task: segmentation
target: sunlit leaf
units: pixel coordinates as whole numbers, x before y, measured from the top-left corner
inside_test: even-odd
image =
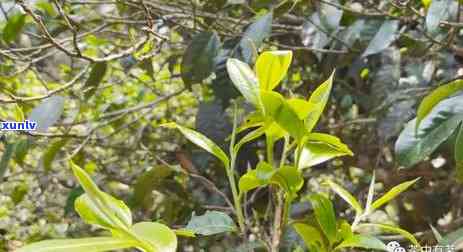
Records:
[[[260,54],[256,62],[256,71],[259,82],[260,88],[264,90],[272,90],[282,81],[286,74],[291,63],[292,59],[292,51],[267,51]]]
[[[25,24],[26,19],[26,15],[21,13],[17,13],[15,14],[10,16],[8,21],[6,25],[3,29],[2,35],[5,42],[10,42],[14,40],[18,37],[22,30]]]
[[[326,251],[326,245],[323,236],[318,229],[312,226],[302,223],[296,223],[292,225],[294,226],[293,227],[298,234],[303,240],[306,245],[309,249],[317,249],[314,251],[321,252]]]
[[[353,207],[356,212],[357,215],[360,215],[363,211],[363,209],[360,204],[354,196],[342,187],[339,185],[330,180],[327,180],[326,183],[331,189],[343,199],[352,207]]]
[[[89,252],[96,252],[109,251],[133,247],[137,246],[138,242],[134,240],[125,238],[107,237],[100,237],[96,238],[69,239],[53,240],[47,240],[27,245],[15,251],[18,252],[80,252],[84,251]]]
[[[177,249],[177,237],[174,231],[168,227],[160,223],[152,222],[141,222],[135,224],[131,229],[132,232],[136,234],[138,239],[142,239],[146,243],[148,243],[152,247],[154,252],[175,252]]]
[[[252,104],[258,108],[262,107],[261,106],[260,97],[260,93],[259,84],[254,72],[249,66],[249,65],[237,59],[230,58],[226,63],[229,76],[235,86],[240,92],[247,101]]]
[[[314,129],[324,110],[329,99],[333,83],[335,71],[333,71],[329,78],[316,89],[311,95],[309,99],[309,104],[313,107],[310,112],[306,119],[305,123],[308,131],[310,132]]]
[[[371,210],[377,209],[393,199],[413,185],[420,179],[418,177],[417,179],[410,181],[405,182],[398,185],[394,187],[385,194],[371,204]]]
[[[462,90],[463,90],[463,80],[457,80],[448,84],[440,86],[425,97],[419,106],[417,113],[416,129],[418,129],[421,122],[426,116],[430,114],[432,110],[438,103],[452,95]]]
[[[29,121],[37,123],[37,127],[36,130],[43,132],[56,123],[60,118],[63,112],[65,99],[60,96],[53,96],[43,100],[40,104],[31,111],[28,118]]]
[[[437,32],[439,27],[440,22],[445,20],[448,18],[449,14],[449,8],[451,5],[451,0],[432,0],[429,6],[428,11],[426,17],[426,29],[428,33],[433,34]]]
[[[353,154],[351,150],[338,138],[327,134],[315,133],[310,133],[307,137],[305,143],[302,148],[300,157],[298,165],[299,169],[307,168],[327,161],[333,158],[347,155],[352,156]]]
[[[416,245],[419,248],[421,248],[420,244],[412,234],[398,227],[385,224],[367,223],[364,224],[360,224],[358,225],[358,229],[367,228],[365,229],[372,228],[372,227],[377,228],[386,233],[391,233],[398,234],[409,240],[412,244]]]
[[[115,229],[128,229],[132,224],[132,217],[130,209],[125,204],[125,203],[100,190],[85,171],[70,161],[70,164],[75,176],[86,193],[78,198],[75,203],[76,210],[83,219],[89,223],[99,225],[106,228]]]

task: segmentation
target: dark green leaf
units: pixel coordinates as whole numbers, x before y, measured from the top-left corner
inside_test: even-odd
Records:
[[[88,99],[94,95],[97,89],[104,78],[107,71],[107,62],[96,62],[92,67],[89,77],[85,83],[84,88],[86,88],[87,89],[85,93],[85,99]]]
[[[463,126],[460,126],[460,128],[455,144],[455,157],[457,173],[457,179],[461,182],[463,182]]]
[[[236,231],[236,226],[232,219],[226,214],[221,212],[215,211],[207,211],[204,215],[198,216],[193,215],[191,219],[187,224],[186,229],[194,231],[196,234],[205,235],[212,235],[227,232],[232,232]]]
[[[67,215],[72,212],[75,211],[74,207],[76,199],[85,193],[85,192],[81,186],[80,186],[73,188],[68,194],[66,201],[66,204],[64,209],[65,213],[65,215]]]
[[[187,48],[183,56],[181,67],[181,75],[184,83],[188,86],[201,82],[209,76],[214,72],[214,60],[218,53],[221,46],[220,41],[218,35],[214,32],[203,32],[196,35],[191,42]]]
[[[399,164],[405,167],[413,166],[427,157],[457,129],[463,119],[463,96],[457,96],[445,100],[436,105],[431,112],[420,124],[416,132],[416,119],[409,122],[401,133],[395,145],[395,151]]]
[[[324,233],[329,241],[331,246],[337,239],[337,226],[335,213],[334,208],[331,201],[323,195],[319,194],[312,194],[309,198],[311,203],[317,220]]]
[[[463,228],[461,228],[448,234],[444,236],[442,240],[439,244],[439,245],[444,246],[448,246],[448,245],[457,247],[461,247],[463,244]]]
[[[397,34],[396,34],[399,27],[399,21],[397,20],[388,20],[383,23],[381,27],[372,40],[363,54],[362,57],[364,57],[378,53],[389,47],[390,44],[396,40]]]
[[[15,160],[19,165],[23,165],[24,161],[25,158],[28,152],[30,147],[32,144],[32,140],[29,138],[25,139],[22,139],[17,142],[15,148],[15,153],[14,158]]]
[[[432,110],[438,103],[452,95],[462,90],[463,90],[463,80],[457,80],[450,83],[440,86],[425,97],[419,106],[417,113],[417,120],[416,127],[419,127],[419,125],[424,118],[429,115]]]
[[[269,12],[269,13],[265,15],[260,17],[257,21],[251,24],[246,30],[243,35],[238,48],[239,48],[240,52],[239,51],[240,58],[244,60],[245,62],[250,63],[255,56],[256,56],[257,50],[261,45],[264,40],[269,37],[272,29],[273,16],[273,12]]]

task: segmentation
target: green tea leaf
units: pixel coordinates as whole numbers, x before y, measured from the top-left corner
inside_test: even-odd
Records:
[[[310,112],[305,121],[306,126],[308,131],[311,132],[314,128],[320,118],[327,103],[331,92],[335,71],[333,71],[329,78],[316,89],[309,98],[309,102],[312,107]]]
[[[455,81],[439,87],[426,96],[423,100],[419,106],[417,113],[416,129],[418,129],[422,120],[427,116],[438,103],[452,95],[455,94],[463,89],[463,80],[455,80]]]
[[[334,249],[337,250],[345,248],[356,248],[373,249],[377,250],[388,251],[388,249],[386,245],[380,240],[372,236],[360,235],[355,235],[350,238],[346,240],[345,240]]]
[[[448,246],[448,245],[457,247],[461,247],[463,244],[463,228],[461,228],[454,231],[452,232],[443,237],[442,241],[439,242],[439,245],[444,246]]]
[[[198,234],[207,236],[227,232],[232,232],[236,231],[236,226],[232,219],[226,214],[222,212],[216,211],[206,211],[205,215],[197,216],[193,215],[191,219],[185,228],[194,232]]]
[[[303,240],[306,246],[312,251],[322,252],[326,251],[326,245],[323,236],[318,229],[312,226],[306,224],[300,223],[296,223],[292,225],[294,226],[293,227],[298,234]]]
[[[460,129],[456,139],[455,146],[455,151],[454,149],[455,155],[456,167],[457,179],[461,182],[463,182],[463,126],[460,126]]]
[[[18,37],[22,30],[25,24],[26,19],[26,15],[21,13],[16,13],[15,15],[11,15],[7,23],[2,32],[3,40],[8,43],[9,42],[13,41]]]
[[[269,91],[274,89],[281,82],[285,76],[291,63],[292,59],[292,51],[267,51],[260,54],[256,62],[256,70],[257,76],[259,81],[260,89]]]
[[[333,158],[347,155],[352,156],[353,154],[351,150],[338,138],[327,134],[315,133],[310,133],[307,137],[305,143],[302,148],[300,157],[298,165],[299,169],[308,168],[327,161]]]
[[[295,197],[297,192],[303,187],[304,181],[301,171],[294,167],[290,166],[285,166],[276,170],[270,179],[270,183],[276,184],[280,186],[288,195],[291,198]]]
[[[88,99],[94,95],[98,87],[104,78],[107,71],[107,62],[96,62],[92,67],[89,77],[85,83],[84,88],[86,88],[85,99]]]
[[[250,170],[239,179],[239,185],[240,193],[244,193],[261,186],[269,185],[271,177],[278,171],[269,164],[261,160],[257,165],[256,169]]]
[[[80,252],[84,251],[89,252],[95,252],[110,251],[120,249],[128,248],[137,246],[138,242],[131,239],[124,238],[110,237],[99,237],[97,238],[67,239],[55,240],[47,240],[27,245],[15,251],[18,252]]]
[[[252,104],[257,108],[261,108],[260,93],[259,84],[257,78],[252,70],[249,65],[237,59],[229,58],[226,64],[228,73],[230,78],[235,86],[240,92],[247,101]]]
[[[230,162],[228,157],[222,149],[211,140],[202,134],[196,131],[179,125],[175,123],[162,124],[163,127],[176,128],[189,140],[206,151],[215,156],[222,161],[226,168],[228,168],[230,164],[228,163]]]
[[[131,229],[132,232],[136,234],[138,239],[140,239],[151,246],[153,252],[175,252],[177,249],[177,237],[174,231],[168,227],[162,224],[153,222],[141,222],[134,225]]]
[[[405,168],[411,167],[424,159],[434,152],[434,150],[442,144],[449,136],[453,134],[463,120],[463,96],[459,96],[449,98],[442,101],[434,107],[429,115],[422,120],[419,126],[418,130],[416,130],[416,119],[409,122],[398,138],[395,145],[395,151],[398,163]]]
[[[70,161],[70,164],[75,176],[86,193],[78,198],[75,203],[76,210],[83,219],[89,223],[98,225],[105,228],[114,229],[128,229],[132,224],[132,217],[130,209],[125,204],[125,203],[100,190],[85,171]]]
[[[385,224],[367,223],[363,224],[361,224],[357,225],[358,229],[365,228],[370,228],[375,227],[373,228],[378,228],[384,232],[398,234],[409,240],[412,244],[416,245],[419,248],[421,248],[420,244],[412,234],[398,227]]]
[[[337,239],[337,226],[335,213],[334,208],[331,201],[323,195],[319,194],[313,194],[308,197],[312,205],[317,221],[322,229],[324,233],[329,241],[330,245],[334,244]]]
[[[184,82],[188,87],[194,84],[199,83],[211,75],[214,70],[215,61],[214,61],[221,47],[220,40],[216,32],[209,32],[205,31],[198,34],[194,36],[191,42],[185,51],[182,61],[181,66],[181,75]]]
[[[405,191],[419,180],[419,178],[416,179],[411,181],[404,182],[394,187],[381,197],[372,203],[371,208],[371,210],[377,209],[393,199],[403,192]]]
[[[327,180],[326,183],[330,188],[344,200],[351,206],[353,207],[356,212],[357,215],[359,215],[363,212],[363,208],[354,196],[342,187],[339,185],[330,180]]]
[[[243,62],[251,63],[259,48],[262,44],[265,39],[270,36],[272,28],[273,16],[273,12],[271,11],[264,15],[258,17],[258,19],[250,25],[248,27],[243,34],[238,47],[234,50],[239,50],[233,54],[240,56],[238,57],[245,61]]]

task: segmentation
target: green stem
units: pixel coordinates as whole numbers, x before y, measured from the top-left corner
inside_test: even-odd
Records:
[[[266,134],[266,140],[267,162],[271,165],[273,166],[274,160],[273,154],[274,146],[274,141],[273,137]]]
[[[229,150],[231,158],[230,161],[230,166],[226,167],[227,171],[227,175],[230,185],[234,202],[235,211],[238,221],[239,228],[243,235],[245,235],[245,224],[243,212],[241,204],[241,198],[238,193],[235,177],[234,173],[237,153],[235,153],[234,148],[236,140],[236,132],[238,120],[237,116],[238,112],[237,105],[235,101],[234,106],[233,131],[232,132]]]

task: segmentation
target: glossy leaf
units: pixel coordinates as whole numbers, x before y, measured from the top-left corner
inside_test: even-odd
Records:
[[[240,58],[244,60],[245,62],[250,63],[256,54],[258,49],[266,38],[270,36],[272,28],[273,16],[273,12],[270,12],[262,16],[261,16],[246,29],[242,36],[242,38],[239,43],[239,47],[236,48],[240,50],[239,53]]]
[[[220,40],[216,32],[209,32],[205,31],[198,34],[194,36],[191,42],[185,51],[182,61],[181,66],[181,75],[184,82],[187,86],[191,86],[193,84],[199,83],[211,75],[214,70],[214,60],[218,53],[221,45]]]
[[[417,113],[416,129],[418,129],[421,122],[426,116],[430,114],[432,110],[438,103],[452,95],[455,94],[463,89],[463,80],[457,80],[448,84],[440,86],[425,97],[419,106]]]
[[[295,111],[299,118],[299,119],[304,120],[308,117],[313,108],[312,104],[307,101],[301,99],[295,98],[290,98],[292,99],[288,99],[287,102],[291,108]]]
[[[329,99],[333,83],[335,71],[333,71],[329,78],[316,89],[311,95],[309,99],[309,104],[313,107],[308,115],[306,119],[306,126],[308,131],[310,132],[314,129],[324,110]]]
[[[388,251],[388,249],[386,245],[380,240],[372,236],[360,235],[355,235],[350,238],[346,240],[345,240],[334,249],[337,250],[345,248],[356,248],[373,249],[377,250]]]
[[[451,4],[451,0],[432,0],[428,9],[428,11],[426,17],[426,30],[431,34],[433,34],[437,32],[439,27],[440,22],[443,21],[448,18],[449,12],[449,7]]]
[[[318,229],[312,226],[302,223],[296,223],[292,225],[294,226],[293,227],[298,234],[303,240],[305,244],[310,250],[311,251],[313,250],[318,252],[322,252],[326,251],[326,247],[325,242],[323,236]]]
[[[327,180],[326,183],[330,188],[344,200],[352,207],[353,207],[356,212],[357,215],[359,215],[363,212],[363,208],[354,196],[342,187],[339,185],[330,180]]]
[[[391,43],[395,41],[397,37],[397,33],[399,26],[399,20],[386,20],[382,25],[374,37],[370,42],[368,46],[362,55],[362,57],[366,57],[380,52],[384,50],[389,47]]]
[[[27,245],[15,251],[18,252],[80,252],[84,251],[89,252],[94,252],[109,251],[133,247],[137,246],[138,242],[131,239],[124,238],[108,237],[100,237],[96,238],[69,239],[53,240],[47,240]]]
[[[17,13],[15,14],[10,16],[8,21],[6,25],[3,29],[2,36],[3,36],[3,40],[8,43],[13,41],[18,37],[22,30],[25,24],[26,19],[26,15],[21,13]]]
[[[421,122],[417,132],[416,129],[416,119],[409,122],[401,133],[395,144],[395,151],[398,163],[402,166],[407,167],[413,166],[427,157],[457,129],[463,119],[463,96],[457,96],[444,100],[434,107],[430,114]]]
[[[257,78],[252,70],[249,65],[237,59],[232,58],[227,60],[227,70],[230,78],[235,86],[240,92],[247,101],[252,104],[258,108],[261,108],[259,84]]]
[[[273,90],[283,79],[287,73],[287,72],[292,60],[292,51],[267,51],[260,54],[256,62],[256,70],[257,76],[259,81],[260,89],[265,90]]]
[[[175,123],[162,124],[163,127],[176,128],[189,140],[206,151],[215,156],[222,161],[226,168],[230,167],[229,166],[229,159],[227,155],[222,149],[211,140],[202,134],[196,131],[179,125]]]
[[[270,180],[277,170],[278,169],[274,169],[270,164],[262,161],[257,164],[256,169],[250,170],[239,179],[239,185],[240,193],[244,193],[261,186],[264,186],[270,183]]]
[[[60,96],[53,96],[44,100],[36,107],[32,110],[28,118],[29,121],[37,123],[37,131],[43,132],[56,123],[60,118],[63,112],[64,106],[64,98]]]
[[[125,204],[125,203],[100,190],[85,171],[70,161],[70,164],[75,176],[86,193],[78,198],[75,203],[76,210],[83,219],[89,223],[99,225],[106,228],[113,229],[128,229],[132,224],[132,217],[130,209]]]
[[[353,154],[351,150],[338,138],[327,134],[315,133],[310,133],[307,137],[305,143],[302,148],[298,166],[300,170],[301,169],[311,167],[316,165],[327,161],[333,158],[347,155],[352,156]]]
[[[413,235],[407,231],[404,230],[398,227],[385,224],[367,223],[363,224],[359,224],[358,227],[359,229],[364,228],[378,228],[384,232],[398,234],[409,240],[411,243],[415,245],[419,248],[421,247],[419,243]]]
[[[85,83],[84,88],[86,88],[87,89],[85,93],[85,99],[88,99],[94,95],[97,89],[103,80],[107,71],[107,62],[96,62],[92,67],[89,77]]]
[[[394,187],[381,197],[375,201],[373,202],[371,206],[372,210],[377,209],[398,196],[400,194],[416,183],[419,179],[418,177],[417,179],[410,181],[405,182],[398,185]]]
[[[277,169],[270,179],[270,183],[276,184],[285,190],[289,197],[291,198],[295,197],[297,192],[303,187],[304,181],[302,174],[297,168],[290,166],[284,166],[284,167]]]
[[[329,241],[330,245],[334,244],[337,239],[337,226],[335,213],[334,208],[331,201],[323,195],[319,194],[312,194],[309,198],[311,203],[317,220],[324,233]]]
[[[141,222],[134,225],[131,229],[132,232],[136,234],[137,238],[141,240],[146,244],[147,242],[151,247],[153,252],[175,252],[177,249],[177,237],[174,231],[168,227],[162,224],[154,222]]]
[[[207,211],[204,215],[198,216],[193,215],[191,219],[185,228],[194,232],[194,233],[207,236],[227,232],[232,232],[236,231],[236,226],[232,219],[226,214],[222,212],[216,211]]]
[[[455,146],[455,151],[454,149],[455,155],[456,167],[457,179],[461,182],[463,182],[463,126],[460,126],[460,129],[456,139]]]

